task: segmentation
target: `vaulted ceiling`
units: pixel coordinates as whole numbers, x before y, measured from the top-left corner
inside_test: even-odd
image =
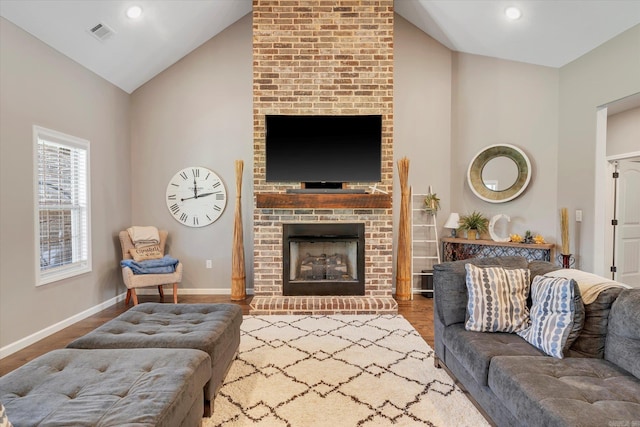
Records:
[[[162,71],[251,11],[251,0],[19,0],[0,0],[0,15],[72,59],[129,93],[133,91]],[[563,66],[640,22],[640,0],[629,0],[395,0],[394,8],[397,13],[452,50],[553,67]],[[504,11],[509,6],[518,6],[523,16],[513,22],[505,18]],[[139,19],[131,19],[125,15],[131,5],[140,5],[143,13]],[[98,40],[90,31],[99,25],[102,31],[113,31],[105,40]]]

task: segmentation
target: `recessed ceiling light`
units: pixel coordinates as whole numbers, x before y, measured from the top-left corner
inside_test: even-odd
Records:
[[[507,7],[505,10],[505,14],[508,19],[511,20],[518,20],[522,15],[522,13],[520,9],[516,7],[510,6],[512,7]]]
[[[128,18],[132,19],[136,19],[141,17],[142,13],[142,8],[139,6],[132,6],[127,9],[126,14]]]

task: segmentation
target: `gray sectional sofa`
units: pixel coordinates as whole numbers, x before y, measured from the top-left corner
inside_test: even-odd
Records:
[[[627,426],[640,425],[640,289],[612,288],[602,291],[594,302],[584,306],[585,320],[581,333],[562,359],[547,356],[516,334],[495,332],[474,332],[465,330],[467,295],[465,264],[496,265],[512,268],[530,268],[531,277],[558,269],[550,263],[537,261],[530,263],[523,257],[497,257],[465,260],[439,264],[434,267],[434,321],[436,366],[445,367],[470,394],[480,408],[499,426]]]

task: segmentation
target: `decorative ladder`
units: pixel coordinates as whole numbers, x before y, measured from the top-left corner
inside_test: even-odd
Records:
[[[412,261],[411,263],[412,279],[412,288],[411,299],[415,293],[420,293],[428,297],[433,297],[433,289],[423,289],[423,283],[432,283],[433,269],[434,264],[440,263],[440,254],[437,227],[437,217],[436,213],[430,213],[425,210],[424,200],[427,194],[412,194],[411,199]]]

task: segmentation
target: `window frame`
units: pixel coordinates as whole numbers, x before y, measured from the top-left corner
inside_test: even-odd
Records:
[[[92,271],[91,230],[91,198],[90,159],[90,141],[39,126],[33,124],[33,156],[34,166],[33,170],[34,182],[34,219],[35,241],[35,285],[40,286],[87,273]],[[86,234],[85,238],[86,250],[86,260],[81,260],[46,270],[42,270],[41,263],[40,214],[39,161],[39,150],[40,140],[64,146],[74,150],[84,150],[86,155],[85,186],[86,205],[84,209],[86,213]],[[72,245],[72,251],[75,257],[79,249],[77,245]]]

